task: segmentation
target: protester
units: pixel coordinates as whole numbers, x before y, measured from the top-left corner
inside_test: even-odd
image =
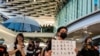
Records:
[[[27,48],[27,52],[26,56],[33,56],[33,53],[35,49],[35,45],[33,40],[31,39],[29,39],[29,43]]]
[[[42,50],[41,56],[51,56],[51,40],[53,39],[48,39],[46,43],[46,47]]]
[[[56,39],[54,40],[63,40],[67,37],[67,33],[68,31],[67,27],[63,26],[59,28],[58,29],[56,35]],[[51,51],[52,53],[51,48],[52,43],[50,42],[53,40],[49,40],[46,48],[43,50],[42,55],[43,56],[51,56]]]
[[[0,43],[0,56],[9,56],[9,55],[7,51],[7,47],[4,46],[3,43]]]
[[[33,56],[40,56],[41,54],[42,48],[38,45],[40,45],[40,41],[35,41],[35,48],[33,54]]]
[[[25,56],[24,46],[25,48],[24,41],[24,37],[22,33],[19,33],[16,37],[16,39],[14,43],[14,45],[12,45],[8,48],[9,54],[9,55],[20,56]]]
[[[78,55],[76,56],[99,56],[99,51],[94,48],[91,44],[86,44],[82,49]]]
[[[87,37],[84,42],[84,44],[92,44],[93,46],[92,41],[91,37]]]
[[[92,39],[89,37],[88,36],[85,40],[82,50],[78,52],[80,53],[77,54],[77,56],[99,56],[99,52],[92,43]]]

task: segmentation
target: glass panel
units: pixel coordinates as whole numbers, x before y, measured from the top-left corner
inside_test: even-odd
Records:
[[[99,1],[99,11],[100,9],[100,0]]]
[[[92,11],[91,12],[92,7],[91,2],[93,0],[87,0],[88,2],[88,6],[87,9],[88,7],[87,12],[89,15]]]
[[[98,9],[97,7],[98,3],[98,0],[94,0],[94,10],[96,11]]]

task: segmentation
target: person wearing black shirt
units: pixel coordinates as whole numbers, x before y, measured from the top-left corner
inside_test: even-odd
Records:
[[[35,41],[35,48],[33,54],[33,56],[37,56],[41,55],[42,48],[40,47],[39,46],[40,42],[39,41]]]
[[[0,56],[9,56],[9,55],[7,51],[7,47],[3,46],[5,45],[0,44]]]
[[[68,31],[67,27],[63,26],[61,27],[60,27],[57,29],[56,38],[55,40],[63,40],[67,37],[67,33]],[[46,48],[45,47],[41,54],[41,56],[51,56],[52,51],[51,48],[52,42],[51,44],[52,40],[53,39],[48,40]]]
[[[29,39],[29,43],[27,48],[27,52],[26,56],[33,56],[33,52],[35,48],[35,45],[33,40]]]
[[[86,42],[83,46],[82,50],[78,52],[80,53],[77,54],[77,56],[99,56],[99,51],[95,49],[93,45],[90,43],[87,44]]]

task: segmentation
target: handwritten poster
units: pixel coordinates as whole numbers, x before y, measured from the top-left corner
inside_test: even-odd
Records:
[[[76,41],[63,40],[52,40],[52,56],[76,56],[75,47],[76,49]]]

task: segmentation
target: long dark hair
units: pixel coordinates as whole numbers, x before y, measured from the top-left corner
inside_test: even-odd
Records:
[[[18,36],[21,36],[23,38],[22,42],[24,43],[24,37],[22,33],[19,33],[16,37],[16,39],[14,43],[14,49],[17,49],[18,39],[17,41]],[[18,50],[15,54],[15,56],[22,56],[21,52],[19,51]]]
[[[91,37],[87,37],[84,42],[86,45],[89,38],[90,39],[92,40],[92,38]]]
[[[23,38],[22,42],[24,42],[24,35],[21,33],[19,33],[16,37],[16,39],[14,43],[14,45],[18,44],[18,42],[17,37],[20,36]]]
[[[47,43],[46,51],[52,50],[51,49],[52,42],[51,44],[52,40],[53,39],[48,39],[46,43]]]

